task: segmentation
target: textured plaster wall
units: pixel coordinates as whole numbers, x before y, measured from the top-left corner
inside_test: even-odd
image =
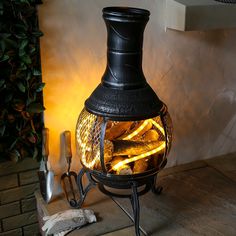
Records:
[[[67,128],[74,132],[77,117],[82,108],[85,100],[100,81],[101,76],[105,69],[106,57],[106,34],[105,25],[102,19],[102,8],[110,5],[134,6],[149,9],[152,13],[145,32],[143,67],[147,79],[162,100],[167,104],[173,120],[174,130],[173,148],[169,157],[169,166],[190,162],[196,160],[209,158],[214,156],[236,151],[236,29],[228,30],[219,30],[200,32],[179,32],[171,30],[165,31],[165,1],[159,0],[128,1],[114,0],[88,0],[84,1],[72,0],[45,0],[40,9],[40,26],[45,35],[41,41],[43,79],[46,83],[44,95],[46,109],[45,116],[46,125],[51,129],[50,147],[51,151],[51,161],[55,168],[59,168],[66,163],[60,159],[59,137],[61,132]]]

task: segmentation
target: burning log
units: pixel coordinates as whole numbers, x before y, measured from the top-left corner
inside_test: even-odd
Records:
[[[116,140],[114,141],[113,142],[114,148],[113,155],[117,156],[132,155],[130,156],[138,155],[143,153],[148,152],[158,147],[163,142],[157,141],[152,141],[148,142],[138,141],[120,140]]]
[[[106,140],[104,142],[104,158],[105,162],[107,162],[111,160],[113,156],[134,156],[139,155],[150,152],[150,155],[154,154],[157,152],[152,153],[154,150],[159,149],[157,151],[160,155],[160,153],[164,152],[163,148],[158,149],[159,146],[160,147],[165,146],[165,142],[163,141],[144,141],[146,142],[140,141],[119,140],[110,141]]]
[[[137,138],[142,136],[145,133],[152,128],[152,124],[149,120],[145,120],[140,122],[132,129],[127,133],[126,133],[120,137],[118,138],[124,140],[137,139]]]
[[[155,129],[151,129],[147,131],[144,135],[143,140],[146,141],[157,141],[159,139],[159,135],[157,131]]]
[[[154,129],[150,129],[152,130],[147,131],[144,136],[143,140],[146,141],[154,141],[159,139],[159,135],[157,131]],[[163,150],[163,153],[159,154],[154,154],[150,156],[150,160],[149,164],[155,167],[158,166],[159,161],[161,156],[163,156],[164,152]],[[138,172],[139,170],[138,168],[137,172],[137,173],[139,173],[141,172]],[[141,169],[143,173],[143,171],[146,171]]]
[[[146,141],[155,141],[159,139],[159,135],[157,131],[154,129],[152,129],[148,131],[144,134],[143,140]],[[158,159],[160,155],[156,154],[152,154],[154,155],[150,156],[151,159],[149,163],[151,165],[155,166],[159,165],[156,163],[158,163]],[[134,170],[138,173],[144,172],[146,170],[143,168],[138,166],[141,164],[137,163],[137,167],[135,167],[136,169]]]
[[[112,168],[113,170],[117,170],[122,166],[129,163],[134,162],[141,159],[146,158],[154,154],[159,154],[164,153],[164,152],[166,145],[164,141],[160,141],[159,144],[161,144],[157,146],[149,151],[147,151],[139,155],[134,156],[127,158],[124,160],[118,163],[114,166]],[[149,142],[149,147],[150,145],[150,143],[157,142],[155,141],[151,142]],[[147,141],[145,144],[148,146]]]
[[[129,130],[129,129],[133,123],[134,122],[120,122],[116,124],[115,124],[106,130],[105,137],[105,139],[109,140],[113,140],[119,137],[123,134],[128,130]]]

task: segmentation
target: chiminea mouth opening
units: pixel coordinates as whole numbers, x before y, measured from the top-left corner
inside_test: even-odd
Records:
[[[150,12],[148,10],[136,8],[124,7],[107,7],[103,9],[103,15],[105,18],[108,17],[116,17],[116,16],[120,18],[120,17],[129,18],[149,18]]]

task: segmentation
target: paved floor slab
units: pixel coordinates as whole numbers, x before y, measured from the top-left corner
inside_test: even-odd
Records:
[[[232,153],[230,154],[229,154],[214,158],[206,160],[205,161],[208,165],[214,168],[225,175],[226,176],[236,182],[236,153]]]
[[[68,234],[70,236],[95,236],[105,234],[110,232],[119,230],[134,225],[130,219],[124,212],[112,199],[107,196],[103,194],[96,188],[93,188],[88,194],[84,204],[82,208],[92,209],[95,213],[97,218],[97,222],[83,227]],[[52,202],[48,204],[45,203],[39,193],[37,193],[36,196],[38,204],[38,208],[42,208],[37,210],[43,212],[40,217],[42,218],[42,214],[45,215],[52,215],[60,211],[70,209],[67,202],[63,196],[60,196]]]
[[[140,197],[141,214],[140,215],[140,226],[143,231],[142,236],[146,235],[171,236],[236,236],[236,154],[230,154],[223,157],[200,161],[163,170],[160,174],[158,184],[163,186],[164,189],[161,195],[155,195],[150,192]],[[132,211],[129,199],[114,199],[114,201],[100,192],[96,187],[90,191],[83,207],[94,210],[98,218],[98,222],[84,227],[69,234],[69,236],[93,236],[97,235],[108,236],[135,236],[133,224],[130,218],[132,218]],[[42,203],[40,208],[44,209],[44,213],[50,215],[62,210],[69,209],[68,205],[63,196],[49,204]]]
[[[135,229],[133,225],[132,227],[128,227],[117,231],[111,232],[107,234],[101,235],[104,236],[136,236],[135,233]],[[145,236],[144,235],[141,231],[141,236]]]
[[[160,236],[169,235],[200,235],[207,235],[211,236],[216,235],[236,236],[236,184],[232,181],[211,167],[202,168],[176,173],[160,178],[159,184],[161,184],[164,188],[162,195],[154,195],[152,192],[140,197],[141,214],[140,223],[147,235],[156,235]],[[130,202],[125,199],[114,199],[131,217],[132,214]]]

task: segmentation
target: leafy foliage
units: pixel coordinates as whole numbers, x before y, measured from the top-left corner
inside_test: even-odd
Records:
[[[36,0],[1,0],[0,3],[0,158],[9,158],[16,161],[26,157],[40,158],[38,154],[38,150],[41,144],[40,132],[42,128],[42,113],[44,109],[42,98],[42,91],[45,84],[41,81],[41,72],[39,50],[39,38],[43,34],[38,28],[38,23],[36,7]]]

